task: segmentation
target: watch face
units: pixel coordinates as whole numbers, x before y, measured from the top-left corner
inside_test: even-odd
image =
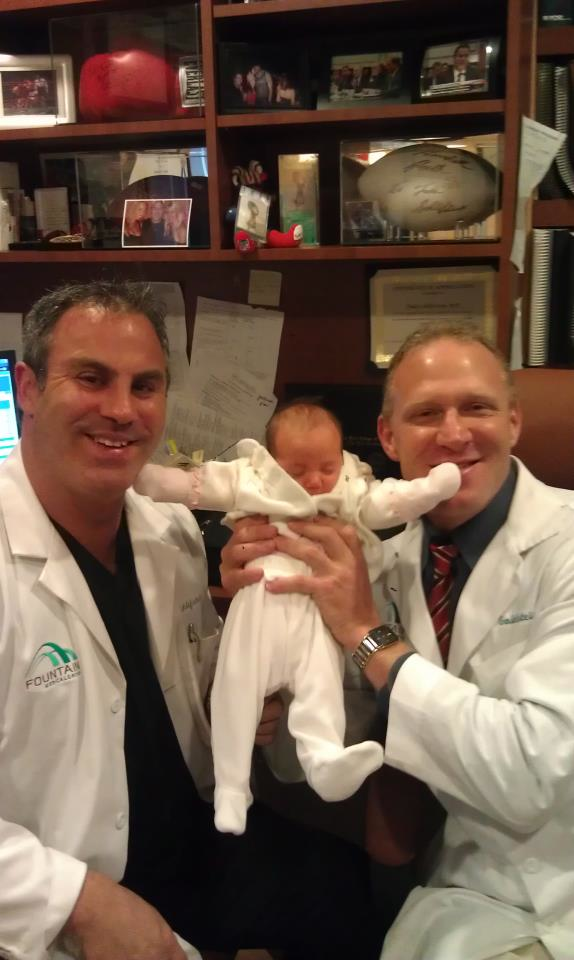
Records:
[[[403,633],[402,628],[398,625],[382,625],[370,631],[370,635],[378,646],[392,643],[401,639]]]

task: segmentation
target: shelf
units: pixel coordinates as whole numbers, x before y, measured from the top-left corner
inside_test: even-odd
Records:
[[[544,227],[570,227],[574,228],[574,198],[570,199],[544,200],[534,200],[532,221],[533,227],[539,228]]]
[[[205,117],[199,118],[172,118],[167,120],[121,121],[110,123],[89,123],[61,124],[51,127],[42,127],[19,129],[0,129],[0,142],[28,141],[85,140],[94,138],[129,137],[137,136],[143,138],[152,135],[164,136],[170,134],[198,132],[205,132]]]
[[[215,1],[213,7],[213,18],[218,19],[257,18],[303,12],[312,15],[325,11],[333,11],[349,9],[359,12],[361,8],[385,7],[385,19],[391,22],[397,18],[405,20],[405,13],[411,23],[414,15],[419,22],[421,17],[429,16],[429,0],[261,0],[261,2],[228,3]],[[452,13],[452,0],[433,0],[431,15],[434,21],[443,13],[447,15]],[[482,6],[485,12],[489,15],[496,11],[496,0],[483,0]],[[460,15],[464,18],[464,10]]]
[[[261,0],[261,2],[243,3],[213,4],[213,18],[247,17],[288,13],[294,11],[315,11],[321,9],[325,9],[341,7],[357,7],[367,5],[375,5],[405,3],[407,0],[315,0],[311,3],[307,0]]]
[[[458,101],[405,104],[396,104],[374,108],[362,107],[322,110],[292,110],[288,112],[276,111],[241,114],[218,115],[217,124],[219,128],[250,127],[326,123],[347,123],[370,120],[397,120],[446,116],[503,116],[505,105],[502,99],[471,101]],[[279,2],[279,0],[262,0],[262,2]]]
[[[574,55],[574,26],[563,26],[561,27],[543,27],[538,30],[537,47],[537,56]]]
[[[241,254],[235,250],[190,249],[173,251],[165,248],[137,250],[131,249],[52,251],[11,251],[0,254],[0,264],[22,262],[114,263],[118,265],[124,262],[157,262],[186,263],[197,261],[248,263],[249,264],[286,261],[310,262],[336,260],[341,261],[367,261],[454,260],[485,260],[496,259],[502,255],[502,243],[492,241],[464,243],[396,244],[364,246],[327,246],[288,248],[264,248],[249,254]]]

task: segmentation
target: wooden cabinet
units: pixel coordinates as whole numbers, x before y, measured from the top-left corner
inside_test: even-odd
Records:
[[[381,376],[368,363],[368,278],[383,265],[491,264],[498,270],[498,341],[503,350],[508,347],[516,279],[508,257],[512,243],[520,114],[529,109],[534,0],[401,0],[266,0],[244,4],[200,0],[205,92],[205,116],[200,118],[63,125],[47,129],[0,130],[0,160],[19,160],[25,182],[40,171],[35,162],[39,152],[205,144],[208,150],[210,249],[130,249],[0,253],[1,309],[22,310],[43,290],[61,280],[118,275],[182,281],[189,317],[193,317],[196,295],[246,301],[248,271],[253,265],[283,272],[282,307],[287,315],[278,374],[278,393],[286,382],[377,383]],[[360,35],[400,37],[405,47],[448,38],[501,36],[504,84],[500,95],[490,99],[394,104],[379,107],[219,115],[217,87],[217,43],[233,40],[314,44],[316,38]],[[338,242],[338,152],[341,139],[377,137],[430,137],[483,133],[504,133],[501,238],[495,241],[392,244],[342,247]],[[232,200],[231,167],[254,157],[272,167],[280,153],[319,152],[320,158],[322,246],[312,248],[263,249],[246,259],[232,248],[232,238],[222,216]],[[0,0],[0,34],[3,51],[12,53],[48,51],[48,22],[51,17],[158,6],[157,1],[101,0]]]

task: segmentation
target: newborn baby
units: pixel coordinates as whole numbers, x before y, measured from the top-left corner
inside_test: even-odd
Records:
[[[343,654],[324,624],[312,598],[301,594],[273,595],[265,591],[265,580],[309,571],[305,564],[279,552],[252,562],[265,570],[262,580],[239,591],[232,601],[224,626],[211,699],[212,740],[215,774],[215,824],[220,831],[242,834],[252,796],[249,785],[254,737],[265,697],[285,687],[294,695],[288,711],[288,724],[306,780],[324,800],[337,801],[350,796],[383,761],[383,746],[371,740],[344,747]],[[284,534],[295,536],[284,521],[325,514],[353,524],[361,540],[372,583],[382,570],[383,545],[372,530],[391,527],[414,519],[455,494],[461,484],[459,468],[446,462],[432,469],[427,477],[411,481],[374,479],[370,467],[342,449],[342,429],[334,416],[319,405],[296,402],[274,415],[267,430],[267,449],[250,438],[237,443],[239,458],[228,463],[211,461],[189,472],[152,465],[143,467],[134,488],[156,500],[185,503],[188,507],[225,511],[227,524],[249,514],[264,514]]]

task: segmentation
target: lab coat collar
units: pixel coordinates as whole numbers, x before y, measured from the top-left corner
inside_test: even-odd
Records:
[[[177,566],[180,549],[174,544],[165,541],[171,525],[170,518],[161,513],[161,506],[154,504],[131,489],[126,492],[126,512],[136,569],[146,611],[152,656],[160,675],[164,672],[171,639]]]
[[[110,658],[117,665],[116,654],[90,590],[73,557],[40,503],[27,476],[18,445],[0,470],[0,504],[12,556],[38,560],[38,582],[75,612]],[[148,500],[129,490],[126,495],[126,511],[138,577],[147,615],[152,651],[160,669],[165,665],[172,627],[173,599],[178,548],[164,541],[170,526],[170,518]]]

